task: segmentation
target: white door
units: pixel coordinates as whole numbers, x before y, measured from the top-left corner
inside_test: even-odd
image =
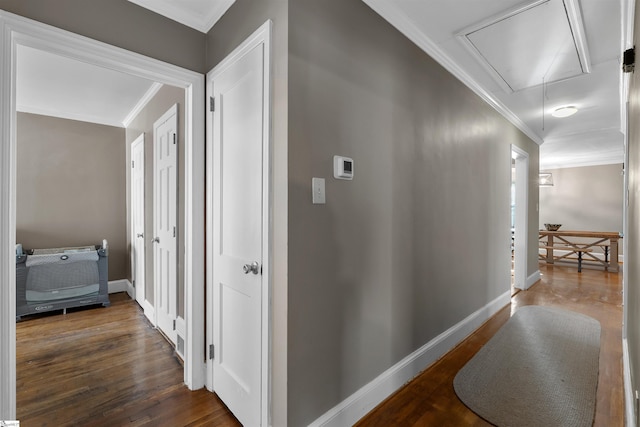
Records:
[[[141,307],[145,308],[145,240],[144,236],[145,226],[145,191],[144,132],[132,143],[131,150],[131,177],[130,181],[131,185],[131,265],[134,290],[136,300]]]
[[[159,119],[154,123],[154,235],[153,239],[154,249],[154,306],[157,326],[175,345],[176,341],[176,333],[174,324],[177,314],[177,145],[177,135],[178,125],[177,104],[171,108]]]
[[[212,189],[212,241],[209,267],[212,271],[212,323],[214,351],[212,374],[213,389],[244,426],[258,426],[265,417],[267,380],[264,375],[268,349],[262,326],[268,323],[268,310],[265,302],[268,298],[268,265],[263,265],[268,247],[268,179],[265,174],[269,167],[269,119],[268,58],[266,42],[255,44],[255,39],[252,46],[241,46],[209,74],[210,93],[213,97],[214,110],[211,116],[211,136],[213,148],[208,161],[212,168],[209,184]]]
[[[529,160],[528,153],[521,149],[512,145],[512,156],[515,160],[515,218],[514,241],[514,252],[513,256],[514,268],[514,287],[523,290],[528,288],[527,280],[528,236],[528,208]]]

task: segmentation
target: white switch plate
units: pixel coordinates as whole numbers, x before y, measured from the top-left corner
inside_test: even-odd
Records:
[[[313,204],[326,204],[325,191],[325,178],[318,178],[314,177],[312,180],[312,200]]]

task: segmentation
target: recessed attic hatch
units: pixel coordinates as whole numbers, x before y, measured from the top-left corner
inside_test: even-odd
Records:
[[[590,72],[590,63],[582,18],[578,0],[541,0],[501,14],[465,30],[458,34],[459,38],[499,84],[508,92],[514,92],[539,85],[573,77]]]

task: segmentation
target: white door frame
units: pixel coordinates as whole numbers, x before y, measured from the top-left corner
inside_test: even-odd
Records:
[[[144,309],[146,301],[145,296],[145,273],[146,263],[145,259],[146,253],[146,249],[144,232],[145,227],[143,226],[142,236],[137,236],[136,229],[134,229],[135,215],[133,207],[134,193],[137,185],[133,179],[133,170],[140,171],[143,178],[142,201],[142,217],[145,218],[145,169],[144,157],[145,153],[145,134],[141,133],[131,144],[130,151],[132,155],[136,147],[141,146],[142,152],[142,164],[134,164],[133,154],[132,157],[132,171],[130,181],[130,200],[129,221],[131,232],[130,238],[131,246],[131,276],[134,283],[134,297],[140,306]],[[136,242],[142,237],[142,246],[144,248],[144,253],[136,257],[134,253],[134,242]],[[142,270],[141,278],[137,274],[137,264],[142,259],[145,265]]]
[[[201,389],[205,383],[205,365],[202,359],[204,348],[204,290],[201,285],[204,281],[204,180],[204,75],[75,34],[0,10],[0,183],[0,283],[15,283],[16,171],[16,73],[17,45],[27,46],[185,89],[185,222],[183,231],[185,238],[184,264],[186,332],[184,376],[185,384],[191,389]],[[0,405],[0,419],[16,419],[15,286],[0,286]]]
[[[515,181],[515,223],[514,256],[514,287],[524,290],[528,289],[527,273],[528,251],[528,202],[529,172],[529,154],[522,149],[512,144],[511,149],[512,157],[515,161],[516,176]]]
[[[272,294],[272,244],[273,228],[272,224],[273,196],[271,175],[272,167],[271,108],[272,103],[271,86],[271,43],[272,21],[268,20],[239,46],[206,75],[207,99],[212,97],[212,81],[217,74],[223,71],[246,53],[263,43],[265,60],[264,85],[265,89],[264,104],[265,117],[263,132],[263,196],[262,226],[263,232],[263,266],[262,321],[261,346],[263,355],[261,370],[262,374],[261,383],[261,425],[268,426],[271,412],[271,385],[272,355],[271,351],[272,329],[272,312],[270,303]],[[211,257],[208,255],[206,262],[207,316],[207,325],[212,325],[214,320],[212,299],[213,291],[213,267]],[[207,162],[206,198],[207,212],[213,212],[213,175],[212,162]],[[212,118],[212,113],[208,112],[206,122],[206,153],[213,153]],[[207,253],[211,255],[213,248],[213,242],[212,238],[213,222],[211,215],[207,215],[207,232],[206,241]],[[207,363],[207,388],[213,392],[214,381],[212,363]],[[213,341],[213,328],[207,327],[207,346],[211,345]]]

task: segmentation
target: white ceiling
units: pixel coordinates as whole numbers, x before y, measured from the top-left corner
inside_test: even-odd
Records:
[[[545,0],[541,1],[503,0],[432,0],[426,1],[404,0],[362,0],[501,112],[528,135],[540,144],[541,169],[623,162],[623,135],[621,131],[621,79],[622,23],[625,18],[621,0]],[[562,119],[550,116],[553,109],[565,105],[576,105],[580,110],[573,116]],[[575,22],[568,32],[566,25],[572,18]],[[533,13],[518,13],[532,8]],[[557,71],[555,66],[563,66],[564,71]]]
[[[626,21],[624,4],[629,0],[423,0],[362,0],[492,105],[540,145],[541,169],[623,162],[624,153],[621,126],[621,79],[622,23]],[[20,48],[18,70],[18,110],[119,126],[125,126],[128,118],[160,86],[154,83],[28,48]],[[235,0],[128,0],[203,32],[207,32]],[[573,116],[562,119],[551,117],[551,111],[562,105],[576,105],[580,110]]]
[[[236,0],[128,0],[131,2],[197,30],[206,34]]]
[[[16,87],[17,111],[57,117],[120,127],[124,127],[157,91],[162,85],[147,80],[28,47],[18,45],[17,64],[17,83]]]

